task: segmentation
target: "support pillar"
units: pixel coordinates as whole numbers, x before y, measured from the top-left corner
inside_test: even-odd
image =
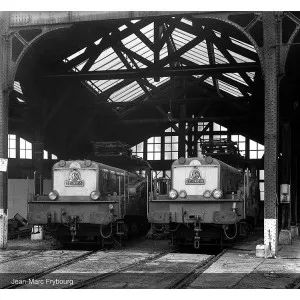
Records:
[[[8,29],[8,25],[9,17],[8,12],[0,12],[0,158],[8,158],[8,112],[9,90],[9,58],[9,50]],[[8,200],[7,193],[8,189],[7,176],[7,172],[0,172],[0,249],[5,249],[7,246],[8,224],[8,215],[7,211],[8,205]]]
[[[264,229],[264,237],[265,257],[276,257],[278,249],[278,235],[277,196],[278,156],[278,152],[277,148],[278,144],[278,60],[278,47],[275,46],[278,44],[278,28],[281,24],[277,23],[276,12],[263,12],[263,38],[264,44],[263,48],[265,79],[264,77],[265,85],[265,153],[264,158],[265,174]]]
[[[182,120],[186,117],[186,107],[185,105],[181,105],[180,108],[180,113],[179,130],[179,146],[178,157],[185,157],[185,131],[186,123],[181,121]]]

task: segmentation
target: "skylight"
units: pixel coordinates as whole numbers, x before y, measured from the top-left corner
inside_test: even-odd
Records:
[[[121,36],[119,43],[105,49],[100,53],[94,63],[89,65],[88,69],[84,68],[89,60],[86,54],[82,57],[86,58],[84,61],[76,59],[79,62],[75,67],[73,63],[72,71],[78,72],[82,70],[86,71],[119,70],[143,68],[151,68],[154,62],[154,22],[147,23],[146,19],[144,20],[131,20],[132,25],[128,26],[124,24],[118,27],[109,33],[111,37],[119,35]],[[213,55],[216,64],[231,64],[233,60],[237,63],[245,63],[254,62],[254,56],[249,51],[256,53],[254,46],[229,36],[229,38],[233,44],[238,46],[231,47],[234,51],[222,47],[222,33],[213,29],[213,33],[220,42],[215,45],[213,39],[213,52],[208,54],[206,39],[200,42],[192,48],[180,54],[181,60],[177,61],[176,67],[179,61],[182,66],[194,66],[209,65],[211,61],[210,55]],[[154,78],[146,78],[136,81],[128,80],[128,84],[124,86],[127,82],[122,79],[90,80],[86,82],[92,89],[96,93],[100,94],[110,89],[105,97],[109,101],[121,102],[132,101],[144,95],[147,91],[151,92],[153,86],[157,87],[167,83],[170,77],[160,77],[160,81],[154,81]],[[169,38],[163,37],[171,26],[167,20],[163,26],[162,38],[165,38],[164,42],[159,51],[159,60],[163,59],[170,55],[169,51],[175,52],[179,50],[197,37],[193,30],[188,32],[180,28],[193,28],[193,22],[186,18],[181,18],[179,26],[174,28]],[[244,96],[242,94],[251,95],[250,90],[248,93],[249,81],[246,77],[253,81],[256,72],[243,73],[223,73],[221,78],[216,77],[220,90],[237,97]],[[64,59],[64,62],[69,62],[86,52],[87,46]],[[93,43],[98,46],[100,43],[109,45],[110,40],[103,40],[108,37],[99,38]],[[210,76],[204,82],[214,87],[214,80]],[[204,75],[195,73],[194,77],[199,78]],[[165,66],[173,66],[173,64],[168,62]],[[136,26],[135,30],[130,31],[132,26]],[[239,49],[243,50],[243,54],[239,54]],[[203,29],[211,30],[209,28],[202,26]],[[245,56],[248,52],[251,59]],[[118,89],[113,87],[120,84]],[[171,22],[176,22],[174,17]]]

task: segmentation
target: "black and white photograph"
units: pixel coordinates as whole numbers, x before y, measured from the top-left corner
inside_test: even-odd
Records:
[[[147,3],[146,8],[139,2],[99,3],[92,8],[69,1],[51,6],[23,2],[0,7],[0,298],[13,297],[30,299],[60,295],[67,298],[91,297],[116,299],[167,298],[236,298],[273,297],[280,290],[300,290],[300,18],[300,10],[292,6],[261,6],[256,0],[248,9],[235,1],[218,5],[186,2]],[[73,289],[88,289],[87,294],[78,294]]]

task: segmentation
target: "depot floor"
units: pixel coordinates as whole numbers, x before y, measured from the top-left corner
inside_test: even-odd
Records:
[[[256,245],[263,244],[263,239],[261,230],[236,243],[230,248],[203,272],[199,274],[194,281],[188,284],[185,288],[196,289],[211,289],[222,288],[245,289],[274,289],[299,288],[300,284],[300,237],[296,236],[292,241],[292,245],[279,245],[278,256],[274,259],[260,258],[256,257]],[[50,240],[38,241],[33,241],[24,238],[20,239],[9,240],[7,250],[15,250],[10,253],[17,256],[18,250],[38,251],[43,250],[55,249]],[[148,248],[150,243],[152,247],[157,249],[162,247],[169,248],[168,241],[165,240],[161,241],[149,241],[142,243],[139,249],[143,247]],[[5,250],[1,250],[0,254],[4,254]]]

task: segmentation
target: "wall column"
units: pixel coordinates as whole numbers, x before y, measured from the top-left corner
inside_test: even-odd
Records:
[[[0,158],[8,158],[8,112],[9,90],[9,53],[9,45],[8,32],[9,12],[0,12]],[[0,249],[5,249],[7,246],[8,222],[8,215],[7,211],[8,205],[8,198],[7,193],[8,189],[7,176],[7,172],[0,172]]]
[[[264,128],[265,132],[264,136],[265,144],[264,166],[265,179],[264,224],[264,235],[265,257],[274,257],[277,255],[278,245],[278,221],[277,204],[278,158],[278,100],[278,48],[278,27],[281,23],[277,23],[276,12],[263,12],[263,39],[264,43],[263,47],[264,65],[265,97],[265,124]]]
[[[185,105],[181,105],[180,108],[180,113],[179,130],[179,148],[178,157],[185,157],[185,131],[186,123],[181,121],[182,120],[186,117],[186,107]]]

